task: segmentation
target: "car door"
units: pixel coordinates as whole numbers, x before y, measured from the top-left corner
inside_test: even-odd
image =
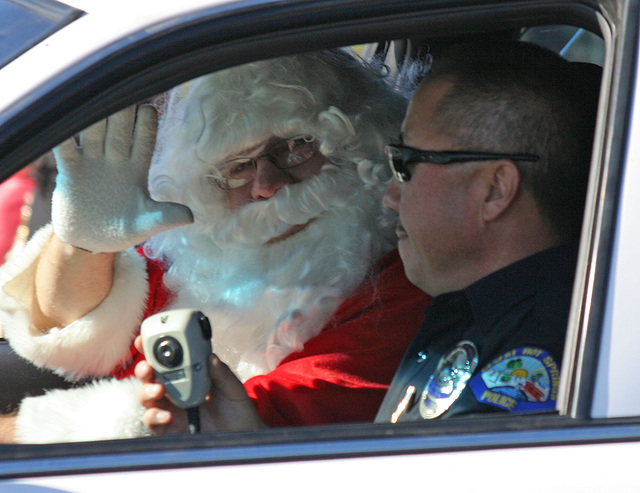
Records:
[[[358,46],[384,56],[393,71],[439,40],[472,34],[514,32],[540,43],[561,39],[560,48],[570,56],[573,35],[583,29],[596,39],[587,61],[602,64],[599,111],[586,208],[560,387],[558,413],[548,415],[471,417],[425,423],[336,425],[223,434],[29,446],[7,445],[0,446],[0,489],[28,488],[67,491],[104,491],[127,485],[177,487],[187,484],[210,483],[212,488],[235,485],[247,478],[247,486],[281,490],[305,488],[313,491],[345,486],[378,490],[419,485],[430,487],[470,487],[479,492],[515,484],[523,491],[537,491],[542,487],[570,491],[597,491],[638,487],[631,461],[640,446],[640,401],[634,392],[637,373],[634,275],[640,268],[635,252],[637,223],[637,130],[635,94],[638,50],[638,5],[636,1],[396,1],[313,1],[197,2],[144,14],[153,5],[139,4],[139,19],[129,11],[126,22],[115,8],[97,8],[1,70],[0,85],[14,81],[0,101],[0,174],[4,179],[66,138],[115,111],[208,72],[267,57],[341,46]],[[14,83],[43,59],[49,57],[43,72],[27,84]],[[85,49],[70,50],[73,43],[100,29]],[[549,33],[570,28],[569,41]],[[113,21],[112,33],[97,27]]]

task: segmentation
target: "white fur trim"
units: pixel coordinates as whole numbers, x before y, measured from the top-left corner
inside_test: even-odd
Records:
[[[51,368],[58,373],[76,378],[108,375],[115,366],[128,356],[131,343],[137,332],[143,315],[148,289],[145,260],[132,249],[116,255],[113,286],[108,296],[100,305],[83,317],[63,328],[54,328],[44,335],[33,327],[27,300],[32,299],[36,260],[46,244],[51,233],[51,226],[43,228],[29,243],[24,252],[0,270],[0,283],[4,289],[0,296],[0,315],[5,335],[17,353],[39,366]]]
[[[16,423],[16,439],[18,443],[47,443],[132,438],[149,435],[149,431],[141,421],[145,408],[137,401],[137,393],[142,383],[133,377],[125,380],[101,380],[75,389],[49,391],[46,395],[24,399],[19,410]]]

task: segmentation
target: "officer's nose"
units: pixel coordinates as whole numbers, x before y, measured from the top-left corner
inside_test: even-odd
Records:
[[[383,205],[387,208],[391,210],[398,211],[398,206],[400,198],[400,186],[396,178],[393,178],[386,191],[383,197]]]

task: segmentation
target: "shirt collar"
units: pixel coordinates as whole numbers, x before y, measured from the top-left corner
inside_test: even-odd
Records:
[[[468,300],[476,322],[482,325],[491,324],[501,317],[514,306],[525,299],[536,295],[541,289],[548,288],[549,283],[565,284],[573,282],[577,252],[576,245],[564,245],[539,252],[507,266],[491,274],[467,287],[464,292]]]
[[[490,326],[516,305],[525,299],[533,296],[542,288],[547,286],[551,281],[564,284],[573,282],[577,250],[576,245],[563,245],[540,252],[509,265],[477,281],[461,291],[446,293],[435,297],[432,302],[432,308],[459,306],[462,310],[471,311],[474,324],[480,326]]]

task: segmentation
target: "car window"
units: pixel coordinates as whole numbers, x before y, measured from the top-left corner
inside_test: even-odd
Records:
[[[363,185],[357,175],[339,175],[355,201],[373,218],[393,217],[395,213],[383,207],[383,195],[391,176],[382,148],[348,153],[363,132],[377,132],[376,141],[391,142],[398,136],[407,97],[428,70],[429,59],[404,60],[402,65],[362,45],[335,51],[329,56],[319,52],[254,62],[199,77],[115,114],[85,130],[12,177],[2,185],[13,188],[2,197],[16,196],[13,220],[2,223],[16,232],[6,257],[17,255],[51,213],[48,202],[57,173],[62,180],[54,206],[54,227],[72,243],[90,236],[96,239],[76,246],[91,251],[118,251],[138,245],[148,264],[150,306],[137,300],[137,309],[152,317],[159,309],[192,308],[208,315],[215,351],[252,393],[266,392],[261,374],[278,374],[281,361],[287,361],[289,379],[298,371],[296,359],[322,366],[334,357],[320,351],[302,349],[333,343],[319,332],[327,321],[350,337],[374,329],[358,316],[346,323],[343,303],[360,305],[363,313],[379,311],[385,327],[393,320],[383,313],[403,313],[403,323],[397,326],[392,339],[383,338],[356,348],[361,352],[375,349],[385,355],[386,367],[378,367],[381,381],[368,381],[368,356],[346,370],[335,364],[334,373],[318,370],[317,379],[360,378],[363,387],[389,383],[430,299],[403,278],[393,285],[405,292],[404,306],[387,297],[384,285],[375,285],[377,300],[373,305],[366,295],[349,295],[370,269],[399,269],[401,265],[389,236],[393,226],[370,228],[360,215],[347,215],[348,208],[338,207],[344,217],[330,228],[341,232],[330,240],[334,261],[349,267],[331,274],[352,287],[333,293],[336,301],[307,313],[307,303],[316,303],[314,296],[324,300],[326,287],[312,289],[300,272],[298,257],[306,257],[307,271],[316,270],[314,284],[319,284],[330,267],[322,264],[322,241],[311,234],[331,211],[313,197],[345,194],[335,181],[340,165],[327,163],[358,162],[360,176],[367,184],[366,196],[356,191]],[[290,388],[291,398],[282,395],[258,410],[274,425],[336,424],[372,420],[384,392],[350,411],[334,392],[326,391],[326,401],[336,400],[336,405],[316,406]],[[336,79],[346,93],[379,92],[352,115],[337,107],[348,104],[341,93],[317,115],[300,119],[316,101],[297,88],[305,82],[311,91],[320,91],[315,80],[298,79],[292,72],[303,64],[323,66],[342,63],[351,74],[347,83]],[[188,357],[166,325],[167,314],[163,322],[145,321],[150,335],[146,354],[167,386],[180,395]],[[134,350],[133,360],[122,356],[95,369],[95,356],[66,371],[86,377],[129,376],[140,355]],[[565,39],[587,35],[553,26],[526,32],[521,37],[550,45],[553,35],[561,39],[554,44],[563,54],[576,44]],[[125,303],[111,301],[116,286],[126,278],[114,273],[114,289],[98,307],[121,315],[120,325],[137,332],[137,318],[126,315]],[[170,218],[152,231],[136,230],[137,215],[161,214]],[[364,269],[354,252],[363,250],[362,240],[348,239],[351,231],[360,231],[355,237],[373,237],[364,248],[373,252]],[[371,126],[360,128],[373,104],[381,105]],[[598,59],[603,49],[597,44],[585,50],[587,60]],[[85,206],[65,212],[61,202],[69,198]],[[254,218],[246,212],[274,202],[277,213],[267,208]],[[265,261],[263,250],[249,245],[263,241],[274,254]],[[295,413],[276,412],[268,406],[295,406]],[[597,100],[599,77],[596,73],[590,97]],[[129,195],[148,202],[131,209]],[[111,190],[106,203],[100,198],[104,188]],[[345,348],[343,353],[354,359],[358,353]],[[283,198],[284,189],[300,195]],[[263,225],[270,214],[276,226]],[[86,166],[89,174],[77,174],[80,166]],[[174,227],[192,220],[197,226]],[[330,128],[323,121],[337,117]],[[60,214],[75,216],[72,224]],[[300,284],[293,293],[285,286]],[[206,365],[206,357],[200,357],[199,367]],[[175,324],[194,325],[186,319]],[[79,179],[79,185],[64,185]],[[274,268],[280,280],[272,279]]]
[[[555,51],[571,61],[578,62],[586,62],[596,64],[600,66],[604,65],[604,41],[598,36],[582,28],[578,28],[570,26],[538,26],[525,29],[521,35],[521,39],[531,42],[539,44]]]
[[[82,15],[82,12],[54,1],[26,2],[14,2],[5,0],[0,3],[0,18],[2,18],[0,50],[0,67],[5,65],[35,44],[70,22]]]

